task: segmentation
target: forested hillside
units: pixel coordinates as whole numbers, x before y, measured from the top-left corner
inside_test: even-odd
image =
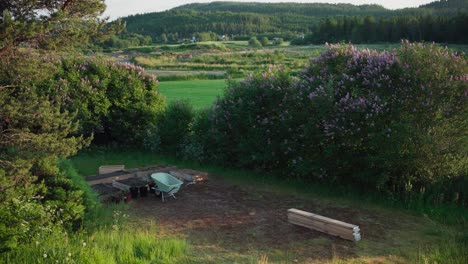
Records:
[[[295,32],[311,32],[319,22],[321,18],[329,16],[371,15],[379,16],[386,15],[389,11],[379,5],[370,5],[356,6],[348,4],[324,4],[284,3],[275,4],[269,3],[214,2],[206,4],[189,4],[164,12],[130,16],[123,19],[127,24],[128,31],[153,37],[163,34],[175,34],[179,37],[190,37],[197,32],[213,31],[219,34],[249,35],[262,33]]]
[[[197,3],[184,5],[174,9],[179,10],[188,9],[192,10],[203,11],[237,12],[241,12],[265,14],[279,14],[289,13],[300,14],[306,16],[322,16],[356,14],[354,15],[363,14],[385,14],[388,10],[379,5],[364,5],[358,6],[350,4],[337,4],[315,3],[257,3],[253,2],[249,3],[229,2],[213,2],[211,3]]]
[[[468,0],[438,0],[425,5],[420,6],[423,8],[429,8],[441,10],[451,10],[457,12],[462,10],[466,11],[468,8]]]
[[[467,17],[462,14],[467,10],[467,0],[452,0],[435,2],[418,8],[410,8],[398,10],[390,10],[378,5],[366,5],[307,3],[253,3],[223,2],[201,3],[184,5],[164,12],[135,15],[124,18],[128,32],[151,36],[155,41],[176,41],[183,38],[192,38],[195,34],[203,32],[213,32],[219,35],[227,35],[239,38],[263,34],[275,35],[290,40],[306,34],[302,41],[295,40],[296,44],[329,42],[338,41],[370,42],[381,41],[398,41],[404,38],[417,41],[421,40],[458,43],[465,42],[466,38],[457,33],[465,26]]]

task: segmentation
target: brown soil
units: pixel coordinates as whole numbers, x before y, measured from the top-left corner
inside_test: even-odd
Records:
[[[176,201],[171,198],[165,203],[151,195],[145,198],[136,199],[129,212],[138,225],[159,225],[164,232],[187,239],[194,249],[201,251],[216,247],[216,251],[240,254],[257,254],[262,251],[269,255],[275,252],[285,252],[293,262],[307,263],[326,260],[358,257],[359,248],[359,243],[345,240],[305,228],[289,224],[287,220],[287,209],[294,208],[308,211],[357,225],[360,227],[364,245],[371,243],[375,246],[381,244],[386,246],[391,238],[390,232],[396,231],[400,228],[410,229],[417,225],[417,221],[403,222],[396,216],[392,214],[377,213],[364,209],[358,209],[339,206],[321,201],[300,199],[293,196],[266,192],[256,193],[253,187],[245,189],[216,180],[209,181],[190,185],[178,192]],[[377,256],[388,252],[378,252],[372,249],[370,255]],[[395,237],[394,247],[403,247]]]

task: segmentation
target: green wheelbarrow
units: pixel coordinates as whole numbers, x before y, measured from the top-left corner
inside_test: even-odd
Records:
[[[155,183],[155,187],[153,187],[156,196],[161,196],[163,202],[165,202],[165,195],[167,196],[171,196],[175,199],[176,199],[175,195],[180,189],[183,183],[183,182],[179,180],[171,175],[167,173],[153,173],[152,175],[151,173],[151,178],[154,182]]]

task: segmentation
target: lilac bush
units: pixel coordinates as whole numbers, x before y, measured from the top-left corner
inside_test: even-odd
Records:
[[[47,82],[39,85],[39,92],[50,97],[68,111],[77,113],[77,118],[80,122],[79,134],[88,135],[94,134],[97,141],[109,142],[113,141],[129,143],[141,143],[148,131],[156,126],[157,118],[164,110],[165,105],[164,98],[158,93],[156,76],[145,73],[143,68],[127,63],[119,63],[109,59],[99,58],[86,58],[63,60],[55,76]]]
[[[327,175],[330,179],[359,184],[366,188],[390,189],[396,192],[404,192],[422,188],[436,177],[459,177],[463,170],[463,153],[453,142],[461,140],[460,134],[462,127],[452,126],[451,132],[442,135],[434,132],[443,127],[446,132],[448,123],[466,119],[466,80],[467,64],[462,54],[455,54],[446,49],[434,45],[414,44],[405,42],[399,51],[383,52],[360,50],[348,45],[333,45],[321,56],[313,60],[308,68],[301,73],[300,80],[296,84],[297,89],[309,94],[310,103],[322,105],[321,126],[323,133],[324,152],[321,159]],[[452,145],[438,146],[439,142],[452,142]],[[445,156],[440,147],[449,150]]]
[[[468,92],[467,78],[468,66],[463,54],[458,54],[436,45],[416,44],[404,42],[399,50],[379,52],[366,49],[359,50],[350,45],[329,45],[328,50],[318,57],[311,60],[310,65],[295,77],[277,67],[270,67],[266,72],[253,74],[238,84],[229,84],[224,95],[216,101],[210,113],[202,120],[207,125],[202,145],[207,153],[212,153],[211,159],[219,163],[279,172],[290,177],[310,179],[348,184],[367,190],[372,189],[398,194],[417,192],[424,193],[427,187],[437,182],[463,177],[467,169],[466,130],[468,117],[466,109]],[[454,195],[459,197],[459,191],[455,190]]]
[[[242,167],[259,168],[268,170],[283,166],[288,159],[289,153],[289,145],[280,141],[289,137],[288,123],[293,118],[287,110],[292,100],[292,78],[284,69],[270,65],[266,72],[251,75],[239,83],[230,83],[226,89],[223,97],[217,99],[211,111],[210,119],[211,125],[209,132],[213,139],[208,144],[206,153],[212,153],[212,158],[220,162]]]

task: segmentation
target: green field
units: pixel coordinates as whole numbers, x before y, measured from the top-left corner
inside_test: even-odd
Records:
[[[183,99],[187,99],[191,102],[195,109],[199,109],[204,108],[210,106],[215,98],[219,95],[221,95],[226,84],[225,80],[194,80],[190,81],[173,81],[161,82],[159,88],[162,95],[166,96],[168,103],[174,101]]]

